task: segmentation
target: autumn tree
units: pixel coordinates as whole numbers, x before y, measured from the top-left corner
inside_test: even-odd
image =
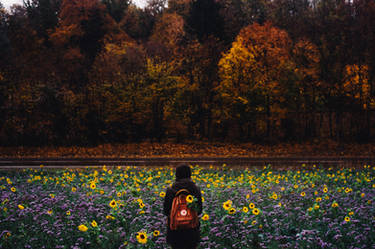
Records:
[[[296,138],[295,128],[298,121],[304,123],[304,129],[303,136],[299,135],[299,139],[303,138],[308,139],[316,136],[318,132],[318,128],[315,120],[316,112],[324,110],[324,84],[319,80],[320,64],[320,54],[317,46],[308,40],[302,39],[294,44],[292,52],[292,57],[295,64],[295,80],[294,89],[289,89],[290,95],[285,97],[293,99],[292,104],[288,106],[288,109],[302,114],[297,116],[297,120],[291,118],[287,119],[285,124],[286,136],[292,138]]]
[[[60,69],[64,78],[67,72],[69,78],[64,79],[77,87],[79,87],[87,81],[87,71],[102,48],[103,44],[103,38],[113,23],[112,19],[108,18],[105,11],[105,6],[101,4],[98,0],[87,0],[81,1],[75,0],[73,1],[63,0],[59,17],[60,21],[56,29],[50,35],[50,39],[53,43],[57,52],[61,54],[58,57]]]
[[[181,45],[181,54],[183,58],[183,62],[181,70],[185,75],[187,84],[183,91],[179,92],[181,98],[180,102],[185,104],[177,107],[178,113],[184,113],[184,122],[188,128],[189,137],[212,138],[213,133],[213,122],[212,113],[214,89],[218,82],[218,68],[217,64],[219,60],[224,47],[222,39],[224,37],[223,28],[223,18],[220,14],[220,10],[221,6],[218,1],[213,1],[199,0],[197,1],[169,1],[176,12],[183,17],[186,35]]]
[[[368,106],[370,95],[370,87],[368,79],[368,65],[359,65],[353,64],[355,65],[346,65],[345,70],[343,89],[346,95],[351,98],[358,103],[360,107],[366,109]]]
[[[290,57],[291,42],[288,34],[284,31],[274,27],[269,22],[264,25],[254,24],[243,29],[237,37],[229,51],[225,53],[219,63],[219,70],[221,81],[217,89],[220,101],[223,104],[222,111],[218,110],[217,115],[218,122],[227,119],[237,120],[240,128],[246,126],[249,133],[256,128],[254,118],[256,113],[265,113],[266,117],[266,131],[268,138],[271,134],[271,125],[275,125],[278,120],[285,115],[286,109],[286,103],[291,100],[286,99],[287,87],[288,89],[294,80],[293,78],[294,64]]]
[[[179,56],[180,49],[184,49],[181,46],[185,38],[186,34],[184,28],[184,21],[182,17],[175,13],[164,13],[157,19],[151,36],[148,43],[148,51],[151,56],[162,58],[164,60],[173,60],[178,58]]]
[[[340,141],[368,141],[374,138],[375,80],[375,2],[371,0],[339,1],[333,0],[251,0],[146,0],[147,6],[142,9],[129,0],[24,0],[24,5],[15,5],[7,12],[0,3],[0,112],[3,121],[0,125],[0,143],[20,145],[71,144],[94,145],[100,143],[139,141],[145,139],[162,140],[169,137],[196,139],[260,140],[273,141],[286,140],[305,141],[331,138]]]
[[[367,0],[359,0],[353,1],[352,8],[352,13],[351,13],[353,17],[351,37],[353,40],[354,45],[352,47],[355,51],[355,64],[366,64],[368,67],[368,74],[369,78],[370,92],[373,97],[375,96],[375,60],[374,56],[375,50],[375,17],[374,19],[375,11],[375,2]]]
[[[33,27],[28,17],[27,10],[23,7],[18,5],[11,8],[11,13],[7,19],[8,26],[7,35],[10,42],[10,55],[8,63],[12,65],[12,76],[10,76],[10,80],[14,82],[28,81],[37,82],[49,82],[52,70],[51,55],[51,51],[45,46],[44,39],[38,35],[38,32]]]
[[[119,37],[107,37],[104,48],[97,57],[89,74],[90,83],[87,87],[87,103],[90,103],[89,117],[95,121],[95,126],[91,125],[99,141],[110,141],[123,142],[143,137],[145,132],[144,125],[146,118],[146,109],[144,104],[143,97],[139,92],[141,77],[145,71],[146,55],[142,46],[137,44],[124,36]]]
[[[342,88],[344,96],[348,98],[350,105],[348,105],[348,109],[352,111],[350,123],[350,133],[352,137],[357,137],[358,140],[363,141],[367,141],[370,135],[370,117],[368,111],[369,109],[373,109],[375,107],[375,103],[374,99],[371,95],[371,90],[369,80],[369,74],[367,65],[359,65],[356,64],[352,65],[346,65],[344,75],[344,79]],[[363,115],[359,116],[358,113]]]
[[[181,53],[183,56],[181,70],[186,83],[184,88],[180,89],[178,93],[178,100],[175,106],[175,111],[176,113],[187,127],[189,137],[210,138],[212,135],[212,115],[211,111],[213,104],[214,88],[217,83],[217,65],[220,55],[218,54],[220,43],[218,43],[217,39],[211,37],[211,39],[207,39],[203,44],[195,40],[187,42],[182,48]]]
[[[344,137],[344,113],[350,109],[348,99],[343,92],[342,85],[344,74],[344,69],[347,64],[353,64],[353,55],[351,47],[356,46],[352,43],[351,32],[350,28],[353,22],[350,8],[350,3],[343,1],[337,1],[328,0],[324,1],[318,1],[313,11],[313,28],[314,32],[310,32],[312,41],[315,41],[320,51],[320,72],[319,74],[322,84],[324,84],[324,106],[328,116],[330,137],[340,140]]]
[[[154,138],[160,141],[165,135],[167,122],[172,116],[171,106],[175,99],[175,93],[180,86],[181,88],[180,77],[177,73],[178,62],[173,61],[163,61],[159,59],[146,58],[145,52],[142,47],[133,43],[125,43],[119,46],[112,44],[107,44],[105,51],[97,60],[92,74],[97,81],[93,82],[89,87],[89,102],[93,104],[103,126],[98,128],[98,133],[104,138],[123,142],[129,140],[136,140],[145,137]],[[106,67],[107,62],[110,66]]]
[[[147,45],[148,54],[152,56],[156,59],[160,59],[179,66],[178,70],[179,74],[184,78],[185,85],[179,89],[173,111],[175,115],[175,120],[186,126],[190,137],[194,136],[205,137],[209,136],[211,124],[211,115],[210,111],[212,102],[213,86],[217,80],[217,63],[219,59],[221,49],[219,49],[220,43],[219,39],[212,37],[207,37],[204,41],[200,42],[193,37],[190,33],[186,31],[185,19],[176,13],[164,12],[157,20],[154,27],[153,33]]]
[[[178,67],[175,61],[167,62],[158,62],[148,58],[147,63],[147,68],[146,73],[144,76],[144,81],[145,87],[143,91],[146,100],[149,104],[149,108],[151,109],[152,124],[151,135],[160,142],[164,138],[166,130],[166,121],[172,117],[172,106],[176,100],[175,96],[178,89],[184,86],[184,83],[180,76],[175,72]]]

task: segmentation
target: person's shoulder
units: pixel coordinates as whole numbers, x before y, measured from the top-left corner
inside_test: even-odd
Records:
[[[196,190],[200,190],[200,187],[192,180],[191,180],[187,182],[187,185],[191,188]]]

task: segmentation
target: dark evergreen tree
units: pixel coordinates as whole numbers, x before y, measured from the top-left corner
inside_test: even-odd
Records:
[[[47,44],[48,41],[48,32],[52,31],[56,26],[58,22],[58,18],[61,2],[61,0],[24,0],[24,5],[27,11],[28,18],[31,25],[34,30],[37,31],[39,37],[42,37]]]
[[[102,0],[102,1],[105,5],[110,15],[117,23],[121,21],[121,20],[125,14],[127,9],[131,2],[130,0]]]
[[[0,1],[0,57],[2,57],[6,56],[4,55],[9,53],[10,45],[10,43],[7,34],[7,20],[6,22],[7,17],[7,13],[4,7]]]
[[[197,37],[199,41],[203,41],[210,36],[214,36],[218,38],[222,38],[223,34],[223,25],[224,27],[223,19],[220,15],[220,7],[219,3],[214,0],[195,0],[191,2],[190,11],[186,21],[186,28],[188,32]]]

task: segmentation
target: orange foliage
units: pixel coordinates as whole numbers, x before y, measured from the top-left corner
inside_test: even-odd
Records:
[[[153,34],[151,38],[152,39],[158,41],[167,47],[173,49],[183,37],[185,35],[184,26],[184,22],[183,18],[175,13],[166,13],[162,15],[160,19],[156,22]]]
[[[116,157],[125,158],[150,157],[177,157],[181,158],[186,157],[277,157],[300,156],[373,156],[375,149],[375,145],[371,144],[343,144],[327,140],[320,143],[311,143],[295,144],[283,143],[275,145],[263,145],[248,143],[235,144],[227,143],[219,143],[197,142],[183,144],[169,143],[152,143],[148,142],[123,144],[104,144],[93,147],[80,147],[76,146],[72,147],[0,147],[0,157],[71,157],[75,158],[84,157],[90,157],[94,158],[99,157],[112,158]]]

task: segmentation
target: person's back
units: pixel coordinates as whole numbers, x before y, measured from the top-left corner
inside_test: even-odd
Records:
[[[197,211],[196,209],[198,215],[202,213],[202,200],[201,193],[199,188],[191,179],[191,170],[189,166],[185,165],[181,165],[176,168],[176,180],[172,186],[166,190],[166,194],[164,202],[164,214],[168,217],[167,226],[167,242],[171,245],[173,249],[193,249],[197,247],[200,241],[200,237],[199,222],[197,227],[193,228],[172,230],[170,227],[170,216],[173,200],[176,195],[180,190],[184,191],[184,188],[191,195],[197,199]]]

